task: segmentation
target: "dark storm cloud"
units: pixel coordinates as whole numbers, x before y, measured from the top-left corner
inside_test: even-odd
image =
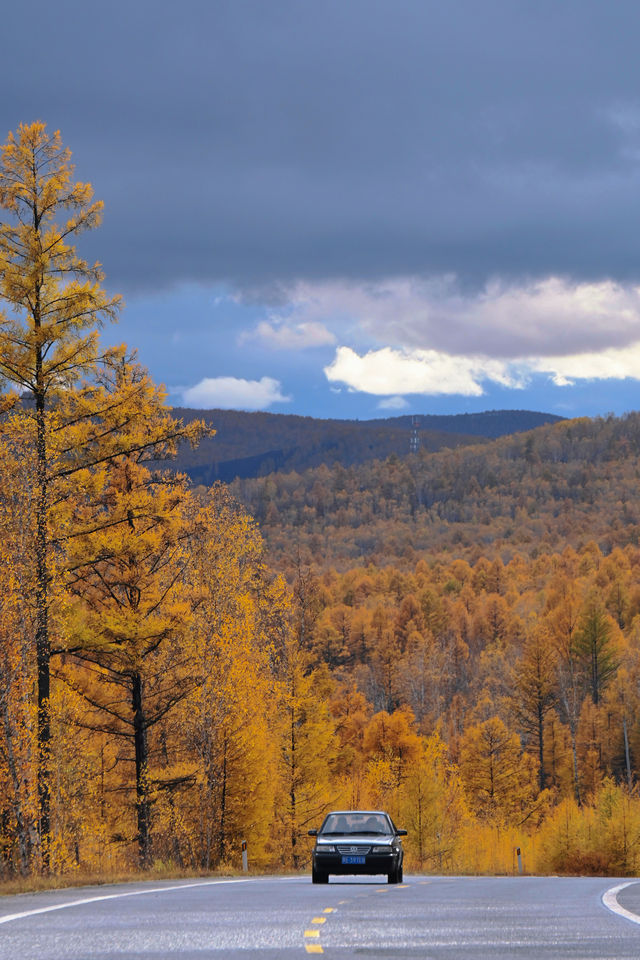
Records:
[[[215,0],[167,5],[136,0],[101,5],[36,1],[3,14],[1,127],[6,131],[37,117],[60,129],[76,158],[78,175],[91,180],[106,205],[105,225],[84,247],[103,261],[112,286],[140,291],[182,281],[233,282],[244,288],[296,278],[369,277],[453,272],[472,286],[492,275],[511,277],[569,274],[576,278],[640,279],[638,160],[640,153],[640,67],[637,55],[640,9],[635,2],[488,0],[385,0]]]

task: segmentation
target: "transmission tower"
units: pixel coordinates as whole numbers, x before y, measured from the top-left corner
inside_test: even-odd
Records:
[[[414,454],[417,453],[420,446],[420,441],[418,431],[420,423],[420,419],[417,415],[412,418],[411,428],[411,432],[409,448],[410,452]]]

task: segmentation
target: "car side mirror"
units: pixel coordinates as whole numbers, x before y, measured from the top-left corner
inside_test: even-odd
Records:
[[[407,836],[407,832],[408,833],[406,829],[397,829],[395,833],[399,836]]]
[[[317,836],[318,832],[318,830],[316,829],[309,829],[308,831],[308,835],[311,836]]]

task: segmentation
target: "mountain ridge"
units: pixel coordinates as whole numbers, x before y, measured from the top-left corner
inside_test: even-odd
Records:
[[[337,463],[347,466],[409,452],[414,432],[419,448],[432,452],[445,448],[473,444],[509,434],[522,432],[545,424],[559,422],[564,419],[555,415],[532,411],[495,411],[446,415],[423,414],[361,420],[320,419],[292,414],[219,410],[200,410],[176,407],[172,413],[186,422],[200,418],[216,429],[215,437],[203,440],[195,451],[185,444],[179,450],[175,468],[187,473],[196,484],[208,485],[218,480],[229,482],[237,478],[249,478]]]

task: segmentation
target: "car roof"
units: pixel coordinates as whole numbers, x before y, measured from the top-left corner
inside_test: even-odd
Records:
[[[337,814],[341,815],[350,814],[357,814],[378,815],[389,816],[386,811],[378,810],[368,810],[352,809],[350,810],[333,810],[325,815],[328,816]]]

